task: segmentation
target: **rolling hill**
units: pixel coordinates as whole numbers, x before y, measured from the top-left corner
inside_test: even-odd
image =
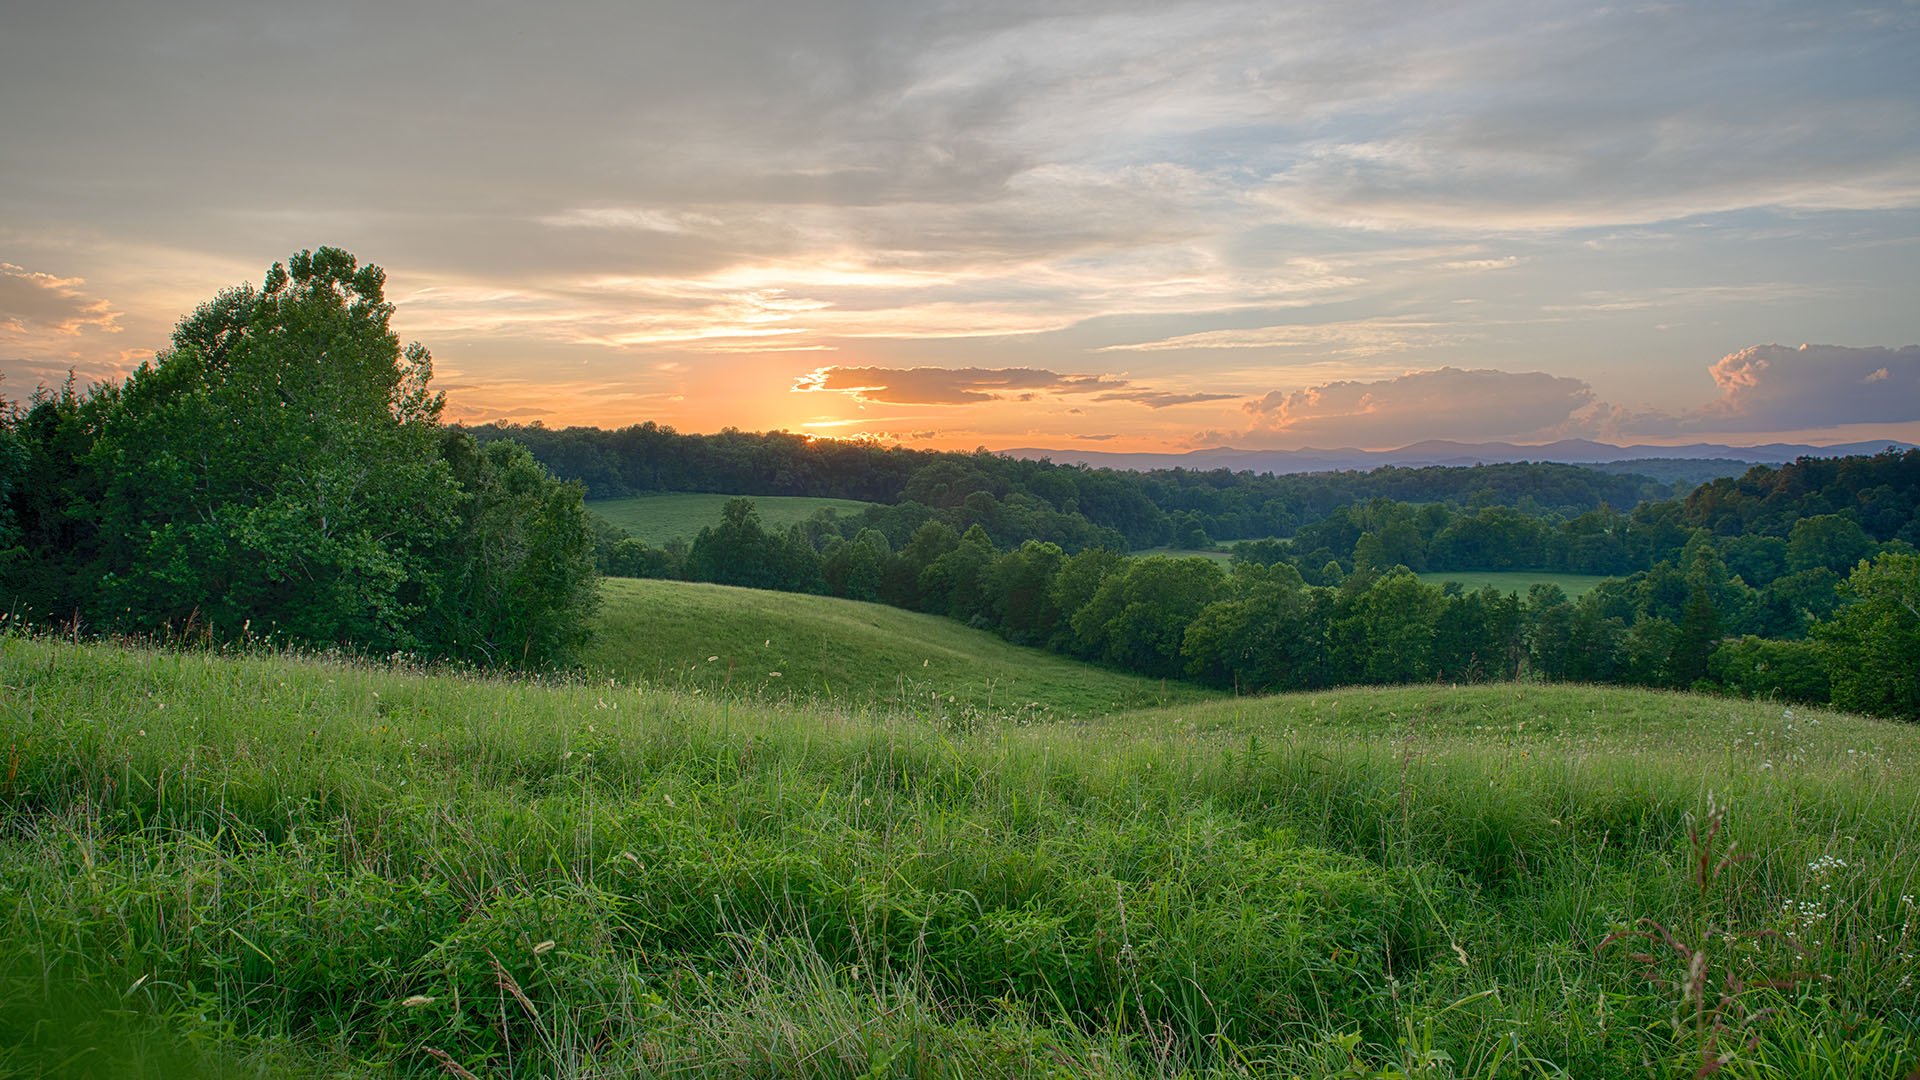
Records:
[[[590,670],[623,679],[708,693],[744,693],[775,698],[821,699],[952,716],[1019,716],[1033,720],[1084,717],[1151,705],[1187,703],[1217,698],[1216,693],[1180,683],[1167,683],[1095,668],[1037,650],[1011,645],[996,636],[941,617],[836,598],[672,581],[608,579],[594,642],[584,660]]]
[[[1082,1077],[1164,1080],[1272,1075],[1319,1079],[1692,1076],[1706,1059],[1733,1077],[1901,1077],[1920,1064],[1920,1019],[1912,1007],[1920,882],[1920,728],[1765,703],[1603,688],[1503,684],[1382,688],[1186,703],[1059,724],[956,723],[912,708],[761,703],[584,677],[541,684],[278,654],[226,657],[0,635],[0,865],[0,1075],[367,1077]],[[678,608],[770,628],[790,617],[850,640],[858,612],[759,613],[749,598],[696,592],[615,599],[609,620]],[[925,630],[867,623],[867,630],[947,643],[974,663],[1020,665]],[[1103,673],[1035,665],[1033,683],[1099,680]],[[1714,1011],[1693,1007],[1688,978],[1709,979]],[[685,631],[739,638],[747,626]]]

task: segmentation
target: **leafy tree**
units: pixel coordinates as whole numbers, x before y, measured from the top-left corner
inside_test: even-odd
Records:
[[[1439,587],[1423,584],[1406,568],[1398,566],[1363,588],[1351,589],[1352,581],[1342,588],[1340,608],[1328,633],[1339,681],[1390,683],[1419,681],[1434,677],[1436,629],[1445,600]]]
[[[689,579],[760,589],[811,592],[826,591],[819,559],[803,530],[796,526],[783,535],[765,530],[751,499],[735,498],[723,505],[721,523],[703,528],[693,542],[684,564]]]
[[[1523,651],[1521,641],[1521,605],[1518,597],[1488,585],[1474,592],[1448,598],[1435,624],[1434,655],[1438,676],[1454,680],[1471,681],[1514,678]]]
[[[1008,639],[1022,645],[1042,645],[1051,636],[1061,617],[1060,609],[1055,606],[1053,584],[1066,557],[1061,548],[1054,544],[1029,540],[1016,549],[998,557],[989,572],[987,587],[1001,631]]]
[[[1299,573],[1287,563],[1267,567],[1253,561],[1236,564],[1228,583],[1229,595],[1208,605],[1187,625],[1182,648],[1189,674],[1213,685],[1233,687],[1245,692],[1277,691],[1317,685],[1317,661],[1326,658],[1326,619],[1313,617],[1330,611],[1330,604],[1316,605]]]
[[[1874,542],[1853,519],[1839,515],[1823,514],[1802,519],[1795,523],[1788,538],[1787,553],[1788,569],[1795,572],[1825,568],[1841,574],[1873,553]]]
[[[1671,621],[1661,616],[1641,620],[1631,626],[1622,645],[1619,678],[1627,683],[1655,687],[1673,686],[1672,656],[1679,637],[1679,628]]]
[[[1857,565],[1839,590],[1846,601],[1831,620],[1815,625],[1814,636],[1826,651],[1834,704],[1842,708],[1884,717],[1920,720],[1920,556],[1889,553]]]
[[[994,546],[982,526],[975,524],[968,529],[957,545],[934,560],[920,574],[922,602],[927,608],[960,620],[985,625],[991,622],[989,615],[992,606],[987,580],[996,557]]]
[[[427,391],[431,360],[421,346],[401,347],[387,325],[392,309],[383,296],[384,272],[336,249],[324,248],[273,266],[261,291],[245,286],[225,291],[179,324],[170,349],[142,367],[118,390],[100,395],[99,435],[86,458],[103,479],[99,525],[104,610],[130,629],[172,628],[224,638],[272,630],[308,641],[349,642],[377,651],[428,647],[409,626],[437,598],[424,570],[433,551],[453,538],[461,494],[438,450],[440,397]]]
[[[1831,682],[1820,644],[1809,641],[1783,641],[1748,636],[1722,644],[1708,659],[1708,677],[1727,691],[1756,698],[1775,698],[1811,704],[1825,704],[1830,700]]]
[[[5,580],[8,566],[26,559],[23,533],[19,526],[14,505],[16,491],[25,478],[30,457],[29,449],[15,431],[18,422],[17,411],[0,401],[0,580]]]
[[[465,432],[445,433],[443,452],[462,494],[452,541],[442,549],[436,599],[424,620],[438,651],[484,665],[541,666],[568,659],[588,637],[588,616],[598,604],[598,583],[593,561],[593,536],[578,484],[559,484],[522,448],[506,442],[479,447]]]
[[[1138,674],[1179,677],[1184,667],[1180,655],[1187,626],[1218,594],[1226,578],[1217,563],[1204,558],[1152,556],[1130,561],[1120,572],[1107,576],[1090,600],[1071,616],[1073,631],[1109,663]]]
[[[1097,655],[1097,644],[1077,631],[1076,622],[1080,614],[1099,593],[1107,579],[1120,573],[1129,561],[1127,557],[1110,549],[1096,548],[1077,553],[1063,560],[1050,588],[1051,605],[1059,614],[1054,634],[1049,641],[1050,648],[1087,658]]]
[[[337,249],[320,248],[271,267],[263,286],[228,289],[179,323],[170,346],[122,384],[41,396],[10,426],[27,448],[26,488],[10,500],[28,557],[5,581],[117,629],[219,640],[273,633],[291,640],[530,666],[560,661],[581,638],[593,598],[591,544],[578,487],[561,487],[521,450],[476,453],[472,440],[439,427],[442,398],[430,390],[431,356],[418,344],[402,347],[390,329],[383,271]]]

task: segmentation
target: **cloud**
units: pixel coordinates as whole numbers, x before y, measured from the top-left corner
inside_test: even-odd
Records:
[[[918,367],[907,369],[829,366],[799,377],[792,388],[796,392],[837,392],[850,394],[860,401],[931,405],[968,405],[1009,399],[1030,400],[1039,392],[1078,394],[1128,387],[1126,382],[1099,375],[1071,375],[1035,368],[1007,368],[1003,369]]]
[[[1893,424],[1920,421],[1920,346],[1855,348],[1829,345],[1782,346],[1768,343],[1729,353],[1706,369],[1720,390],[1719,397],[1692,408],[1635,409],[1604,401],[1583,380],[1540,373],[1446,367],[1377,380],[1335,380],[1294,390],[1274,390],[1241,406],[1254,422],[1246,432],[1204,431],[1193,436],[1197,443],[1399,446],[1427,439],[1504,440],[1532,443],[1570,437],[1609,439],[1662,438],[1808,430],[1866,423]]]
[[[1274,325],[1241,329],[1210,330],[1151,341],[1106,346],[1097,351],[1138,351],[1276,349],[1311,350],[1320,355],[1362,357],[1426,347],[1459,338],[1458,329],[1447,324],[1418,317],[1384,317],[1380,318],[1319,323]]]
[[[1894,423],[1920,420],[1920,346],[1855,348],[1846,346],[1803,344],[1797,348],[1765,343],[1729,354],[1708,368],[1722,396],[1679,418],[1679,428],[1697,431],[1773,431],[1858,423]]]
[[[117,334],[119,313],[112,311],[107,300],[88,296],[77,287],[85,283],[82,278],[63,278],[31,271],[10,263],[0,263],[0,334],[27,339],[77,336],[88,329]]]
[[[1239,394],[1197,391],[1177,392],[1141,386],[1116,376],[1068,374],[1037,368],[898,368],[827,366],[798,377],[791,389],[800,393],[831,392],[847,394],[859,401],[917,405],[975,405],[998,401],[1033,402],[1051,396],[1092,394],[1090,401],[1135,403],[1154,410],[1183,405],[1238,398]]]
[[[1241,396],[1236,394],[1199,392],[1185,393],[1143,390],[1130,390],[1100,394],[1092,399],[1097,402],[1124,401],[1144,405],[1153,410],[1179,405],[1229,399]]]
[[[1396,446],[1436,438],[1524,438],[1562,425],[1596,402],[1591,388],[1581,380],[1544,374],[1444,367],[1376,381],[1339,380],[1288,392],[1276,390],[1241,407],[1255,420],[1247,437],[1269,441],[1277,438],[1319,445]]]

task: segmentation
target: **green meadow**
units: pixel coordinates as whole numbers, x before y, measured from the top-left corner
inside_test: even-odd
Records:
[[[0,1076],[414,1077],[1340,1077],[1901,1077],[1920,1064],[1916,899],[1920,887],[1920,729],[1841,714],[1682,694],[1542,685],[1424,686],[1186,702],[1047,723],[985,707],[966,722],[900,705],[797,694],[787,701],[603,675],[556,681],[509,680],[291,655],[221,656],[0,636]],[[1101,676],[1034,670],[1038,682]]]
[[[1218,693],[1183,683],[1155,680],[1089,667],[1059,656],[1008,644],[994,634],[941,617],[837,598],[661,580],[606,579],[594,640],[583,660],[588,671],[693,693],[747,695],[768,701],[823,700],[945,718],[1019,716],[1030,722],[1079,719],[1142,707],[1212,700]]]
[[[1232,552],[1222,549],[1203,550],[1166,547],[1135,550],[1132,554],[1137,557],[1157,555],[1172,557],[1194,557],[1205,558],[1218,563],[1224,567],[1230,564],[1232,559]]]
[[[1577,599],[1598,584],[1610,579],[1606,576],[1559,573],[1544,571],[1432,571],[1417,574],[1422,582],[1433,585],[1443,585],[1449,582],[1459,583],[1464,590],[1471,592],[1490,586],[1501,592],[1520,594],[1523,598],[1534,584],[1548,584],[1558,586],[1571,601]]]
[[[856,516],[874,504],[848,499],[784,496],[740,496],[720,494],[676,493],[589,501],[587,509],[651,546],[659,547],[678,537],[691,543],[703,528],[720,523],[723,505],[735,498],[748,497],[755,505],[762,524],[770,530],[782,531],[791,525],[807,520],[822,510],[832,509],[843,516]]]

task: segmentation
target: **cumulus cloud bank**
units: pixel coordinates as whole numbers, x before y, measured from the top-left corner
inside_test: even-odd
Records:
[[[1709,369],[1722,396],[1682,419],[1684,427],[1696,430],[1763,431],[1869,422],[1906,422],[1920,419],[1920,346],[1855,348],[1841,346],[1804,344],[1796,348],[1767,343],[1726,355]]]
[[[1593,390],[1581,380],[1544,374],[1444,367],[1376,381],[1340,380],[1289,392],[1274,391],[1241,406],[1255,420],[1250,436],[1281,435],[1304,441],[1369,446],[1410,443],[1426,439],[1462,437],[1524,437],[1555,427],[1594,403]]]
[[[1240,433],[1205,432],[1200,439],[1372,446],[1402,445],[1427,439],[1509,439],[1527,443],[1567,437],[1621,438],[1778,432],[1863,423],[1909,423],[1920,419],[1920,345],[1900,348],[1766,344],[1728,354],[1707,368],[1721,395],[1691,410],[1632,409],[1602,400],[1585,380],[1542,373],[1444,367],[1377,380],[1336,380],[1293,390],[1275,390],[1240,406],[1253,420],[1252,428]]]

